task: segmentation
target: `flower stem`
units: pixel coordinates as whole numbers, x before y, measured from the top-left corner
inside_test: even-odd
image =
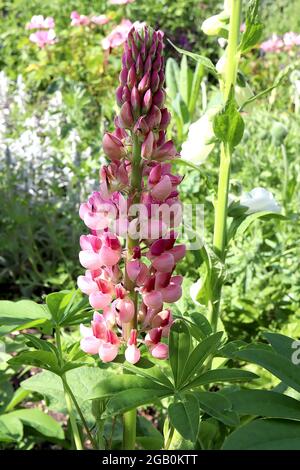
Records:
[[[213,244],[215,252],[220,258],[223,263],[225,261],[226,253],[227,214],[228,200],[228,195],[232,152],[228,144],[222,142],[221,148],[219,176],[218,189],[215,213],[214,236]],[[227,101],[230,91],[235,86],[239,59],[238,44],[240,28],[241,4],[241,0],[231,0],[231,5],[227,54],[224,86],[222,87],[223,93],[224,103]],[[213,293],[212,306],[210,313],[210,320],[213,331],[217,330],[222,287],[220,282]]]
[[[66,380],[64,373],[62,377],[61,377],[63,385],[66,404],[69,416],[72,432],[76,450],[83,450],[83,446],[82,443],[81,438],[77,424],[76,419],[72,406],[72,401],[69,393],[65,386]],[[60,362],[60,366],[63,367],[63,362],[61,342],[60,328],[61,327],[57,326],[55,332],[55,336],[57,348],[59,354]]]
[[[140,199],[141,186],[142,182],[141,165],[141,145],[137,136],[132,135],[133,144],[132,155],[131,181],[132,201],[133,204],[138,203]],[[123,414],[123,450],[131,450],[135,448],[136,434],[136,408]],[[130,292],[130,294],[135,306],[135,314],[133,320],[123,326],[123,336],[126,341],[129,337],[131,329],[137,328],[138,300],[137,292],[135,292],[135,284],[129,279],[125,265],[125,286]],[[126,263],[132,258],[134,247],[139,245],[139,238],[131,238],[128,234],[127,241],[127,256]]]

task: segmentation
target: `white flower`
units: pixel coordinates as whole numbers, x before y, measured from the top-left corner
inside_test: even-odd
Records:
[[[229,16],[227,12],[224,11],[219,14],[213,16],[205,20],[202,24],[201,28],[203,32],[207,35],[212,36],[218,35],[223,29],[226,29],[229,18]]]
[[[215,144],[208,142],[214,137],[213,126],[213,118],[219,109],[214,107],[209,110],[198,120],[190,125],[187,140],[182,144],[181,155],[184,159],[195,164],[200,164],[204,162],[207,158],[210,153],[213,149]]]
[[[193,302],[197,305],[201,305],[197,299],[197,296],[202,286],[202,280],[200,277],[195,283],[191,285],[190,290],[190,295]]]
[[[240,204],[243,206],[249,207],[245,214],[249,215],[253,213],[264,211],[276,212],[277,213],[281,212],[281,206],[277,203],[272,194],[272,193],[265,189],[260,187],[252,189],[249,193],[243,193],[240,199]]]

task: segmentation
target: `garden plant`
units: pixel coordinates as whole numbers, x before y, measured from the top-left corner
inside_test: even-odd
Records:
[[[266,12],[269,3],[260,0],[190,3],[191,11],[185,11],[184,2],[161,1],[165,23],[159,19],[160,8],[137,0],[113,0],[88,8],[88,2],[71,2],[58,22],[46,11],[27,18],[17,54],[11,52],[9,39],[3,32],[3,70],[0,74],[0,194],[4,203],[1,209],[0,308],[0,450],[16,449],[113,450],[300,450],[300,354],[298,246],[299,153],[300,33],[283,30],[266,37],[264,27],[273,28]],[[184,35],[180,18],[188,24],[197,20]],[[9,8],[3,1],[3,16],[11,21]],[[27,63],[25,78],[20,63]]]

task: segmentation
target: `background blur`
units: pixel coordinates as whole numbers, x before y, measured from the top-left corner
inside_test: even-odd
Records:
[[[77,275],[81,272],[78,260],[78,238],[84,229],[78,215],[79,204],[97,184],[99,167],[104,158],[101,146],[102,135],[112,122],[122,46],[103,48],[118,25],[136,21],[146,21],[152,26],[163,30],[166,37],[179,47],[209,56],[216,63],[223,50],[215,37],[209,38],[201,32],[202,20],[220,11],[223,3],[215,0],[137,0],[121,5],[99,0],[43,0],[0,0],[0,299],[39,298],[52,291],[74,287]],[[223,320],[229,334],[244,339],[257,335],[265,327],[273,328],[295,337],[300,335],[299,211],[300,161],[300,0],[262,0],[262,13],[265,24],[264,44],[248,53],[241,65],[241,70],[249,80],[249,85],[255,94],[271,86],[279,73],[287,66],[291,67],[282,84],[260,100],[245,115],[246,133],[234,156],[231,192],[237,195],[256,186],[261,186],[271,190],[288,216],[288,221],[274,221],[262,224],[256,223],[242,240],[237,240],[230,256],[224,299],[225,309]],[[185,94],[182,83],[175,92],[167,75],[168,99],[173,118],[170,132],[180,151],[190,123],[196,121],[215,99],[216,83],[202,71],[195,106],[186,113]],[[181,186],[183,201],[204,202],[206,223],[212,225],[212,198],[218,171],[218,148],[200,166],[201,171],[184,169],[185,179]],[[41,47],[33,30],[25,28],[34,14],[53,17],[55,22],[55,38],[46,35],[46,41],[54,42]],[[179,269],[185,274],[185,295],[178,305],[180,309],[189,308],[189,285],[199,279],[197,253],[189,253]],[[177,80],[188,65],[189,76],[193,76],[196,64],[192,60],[180,65],[181,57],[166,41],[166,58],[174,58],[171,63]],[[88,16],[87,25],[71,24],[71,11]],[[90,18],[106,14],[107,24],[98,24]],[[275,45],[284,40],[284,47]]]

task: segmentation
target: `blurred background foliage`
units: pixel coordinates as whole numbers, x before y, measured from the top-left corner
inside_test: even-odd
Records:
[[[84,228],[78,216],[78,205],[97,184],[99,167],[104,158],[101,147],[101,137],[113,118],[115,106],[114,95],[120,66],[121,46],[109,54],[102,49],[101,42],[123,18],[147,22],[164,31],[167,38],[180,47],[209,56],[216,63],[222,51],[215,38],[210,39],[201,32],[202,21],[220,8],[223,2],[212,0],[137,0],[128,6],[110,6],[107,1],[61,0],[0,0],[0,283],[1,299],[16,299],[23,297],[39,298],[46,293],[75,285],[76,277],[81,271],[78,261],[78,239]],[[269,189],[284,208],[288,220],[254,224],[243,239],[236,240],[230,254],[224,294],[223,320],[230,337],[248,339],[257,336],[266,328],[276,329],[292,336],[299,336],[300,295],[299,252],[300,117],[298,104],[300,95],[298,77],[299,47],[289,53],[264,54],[257,47],[242,60],[241,70],[248,78],[253,91],[257,93],[272,85],[276,76],[284,67],[293,64],[296,71],[287,76],[283,84],[263,99],[256,101],[251,113],[245,113],[246,133],[234,156],[231,193],[238,195],[258,185]],[[202,202],[205,206],[206,237],[212,224],[212,202],[218,174],[218,150],[216,147],[199,171],[180,167],[185,176],[181,191],[183,202]],[[300,0],[262,0],[262,13],[265,24],[264,40],[274,33],[281,34],[290,31],[300,33]],[[25,26],[35,13],[55,17],[58,43],[40,50],[31,42]],[[190,252],[179,268],[185,276],[185,293],[179,307],[190,309],[189,286],[199,278],[197,252]],[[201,117],[206,102],[212,101],[215,91],[215,80],[203,74],[196,107],[183,126]],[[107,14],[110,18],[108,25],[92,28],[70,27],[70,14],[73,9],[85,14]],[[171,133],[180,149],[187,128],[180,128],[170,94],[168,98],[173,114]],[[167,41],[166,54],[180,64],[181,57]],[[195,63],[188,60],[191,73],[195,72]]]

